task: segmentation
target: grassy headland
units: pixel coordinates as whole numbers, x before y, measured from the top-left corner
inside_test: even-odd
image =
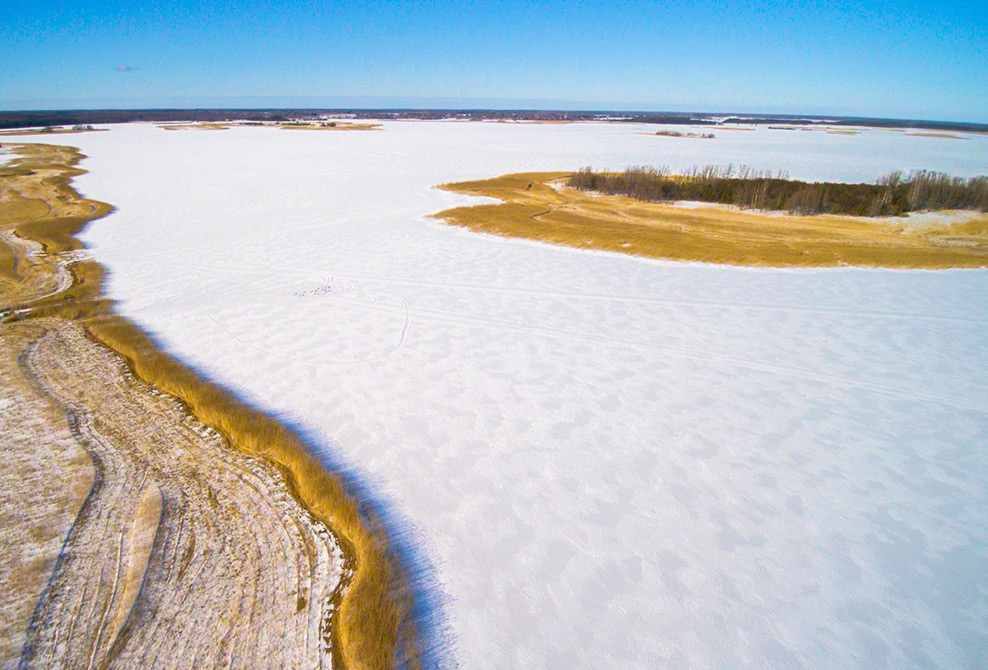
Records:
[[[565,187],[570,180],[585,178],[588,174],[556,172],[506,175],[492,179],[442,185],[446,191],[498,198],[503,203],[450,209],[433,215],[449,224],[498,235],[531,239],[580,248],[597,249],[653,258],[758,266],[833,266],[850,265],[901,268],[979,267],[988,265],[988,214],[963,222],[918,228],[854,217],[827,215],[778,215],[717,206],[690,208]]]

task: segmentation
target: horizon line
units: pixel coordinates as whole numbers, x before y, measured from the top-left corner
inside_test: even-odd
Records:
[[[92,111],[173,111],[185,110],[234,111],[308,110],[341,111],[441,111],[456,112],[475,111],[560,112],[652,114],[685,114],[822,118],[922,121],[988,125],[988,119],[976,120],[940,115],[932,116],[903,111],[869,112],[807,106],[803,108],[791,107],[769,112],[765,107],[739,105],[730,111],[706,111],[717,107],[674,105],[664,106],[654,103],[628,103],[599,101],[522,98],[379,96],[327,96],[234,95],[230,96],[169,96],[141,98],[130,97],[86,98],[35,98],[0,102],[0,113]]]
[[[579,107],[475,107],[398,105],[389,107],[363,106],[266,106],[258,107],[230,105],[226,106],[192,106],[72,107],[0,108],[0,116],[16,115],[100,112],[291,112],[361,113],[376,112],[386,113],[409,112],[478,113],[488,112],[505,113],[545,113],[650,116],[691,117],[703,118],[730,117],[757,119],[804,119],[818,121],[869,121],[931,123],[964,126],[988,127],[988,122],[927,118],[916,116],[886,116],[861,114],[776,112],[766,111],[712,111],[669,109],[630,109]]]

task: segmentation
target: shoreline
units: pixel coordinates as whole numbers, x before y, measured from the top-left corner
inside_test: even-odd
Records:
[[[373,501],[359,499],[353,477],[342,471],[331,472],[299,432],[247,404],[224,387],[208,379],[160,349],[150,336],[112,309],[112,302],[99,292],[104,269],[88,257],[76,235],[91,222],[112,212],[112,206],[80,197],[71,185],[71,178],[85,171],[76,166],[83,156],[76,148],[23,144],[11,147],[18,155],[0,169],[0,176],[30,176],[34,169],[56,170],[37,188],[52,187],[60,204],[52,208],[50,193],[46,212],[21,196],[13,205],[0,209],[3,230],[41,248],[42,253],[30,261],[69,275],[67,283],[42,296],[17,296],[0,315],[0,336],[16,324],[40,323],[42,319],[79,328],[87,337],[123,360],[138,380],[174,398],[187,413],[215,430],[234,451],[262,459],[280,474],[292,497],[328,527],[341,546],[348,581],[343,581],[328,604],[329,615],[319,625],[320,637],[330,636],[334,666],[348,668],[405,666],[419,668],[431,651],[423,648],[422,602],[400,547],[393,547],[386,523]],[[16,288],[19,282],[18,270],[29,267],[11,249],[8,260],[0,257],[0,278]]]

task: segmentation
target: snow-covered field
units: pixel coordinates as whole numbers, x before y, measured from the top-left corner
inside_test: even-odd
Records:
[[[122,310],[160,338],[170,349],[259,405],[295,421],[358,473],[396,510],[436,572],[449,636],[446,662],[470,668],[986,667],[988,649],[988,271],[769,270],[658,262],[475,235],[424,219],[423,215],[469,200],[429,188],[436,183],[521,171],[649,165],[746,164],[810,179],[870,180],[891,169],[932,168],[963,176],[988,172],[988,136],[957,140],[874,130],[853,136],[770,130],[719,132],[716,140],[653,137],[654,127],[394,122],[380,132],[288,132],[259,128],[173,133],[140,124],[63,138],[89,155],[79,189],[119,208],[84,234],[96,258],[111,270],[107,288]]]

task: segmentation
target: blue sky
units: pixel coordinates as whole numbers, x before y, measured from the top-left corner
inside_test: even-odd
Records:
[[[280,106],[422,106],[545,107],[845,114],[988,122],[988,2],[852,2],[579,2],[325,2],[228,1],[62,2],[3,0],[0,24],[0,109],[95,107]]]

